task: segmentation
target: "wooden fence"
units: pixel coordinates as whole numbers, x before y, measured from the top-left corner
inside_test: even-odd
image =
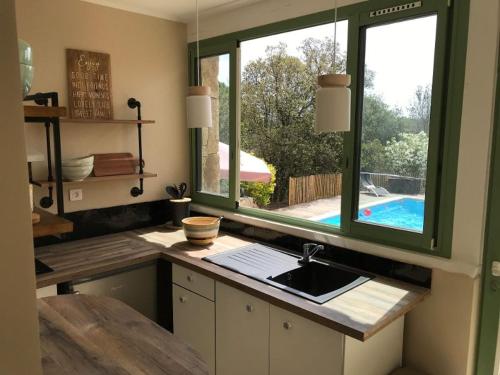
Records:
[[[413,177],[401,176],[389,174],[373,173],[369,173],[372,181],[375,186],[385,188],[391,192],[395,193],[408,194],[415,194],[415,192],[411,192],[391,191],[392,189],[390,185],[390,180],[399,178],[404,179],[409,179],[418,180],[419,187],[419,194],[424,194],[426,185],[426,179]]]
[[[328,174],[314,175],[299,177],[289,177],[288,202],[289,206],[313,201],[318,199],[335,197],[341,195],[342,185],[342,174],[338,173],[339,174]]]
[[[389,179],[390,175],[386,174],[378,174],[372,173],[374,174],[370,174],[371,179],[374,185],[378,187],[382,187],[388,189],[389,183]]]
[[[336,174],[328,174],[314,175],[299,177],[290,177],[288,191],[288,206],[314,201],[318,199],[331,198],[341,195],[342,185],[342,173]],[[375,186],[383,187],[390,191],[389,186],[389,179],[400,176],[386,174],[370,173],[371,180]],[[425,179],[418,179],[420,186],[420,194],[425,194]],[[395,193],[405,194],[405,192],[397,192]],[[410,193],[406,192],[408,194],[415,194],[415,192]]]

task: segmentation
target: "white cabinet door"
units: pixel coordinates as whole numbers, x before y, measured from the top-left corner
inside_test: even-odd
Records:
[[[367,375],[384,375],[392,373],[392,371],[400,366],[402,362],[403,336],[404,330],[404,317],[400,317],[367,340],[363,342],[350,337],[346,336],[345,340],[344,361],[344,375],[356,375],[360,374]]]
[[[81,293],[102,296],[107,296],[115,298],[127,304],[152,320],[156,321],[157,313],[157,292],[156,265],[152,265],[119,273],[90,281],[83,282],[75,284],[74,289]]]
[[[216,281],[216,363],[217,375],[269,375],[269,304],[257,298]]]
[[[174,284],[173,287],[173,313],[174,335],[178,337],[185,342],[202,356],[209,369],[210,375],[215,375],[215,306],[214,302]]]
[[[340,333],[275,306],[271,305],[270,310],[270,375],[343,375],[343,355],[344,335]]]

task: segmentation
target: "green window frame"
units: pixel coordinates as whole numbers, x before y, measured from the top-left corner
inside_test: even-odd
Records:
[[[440,156],[440,141],[442,128],[441,123],[442,100],[444,89],[444,74],[445,70],[446,38],[448,26],[448,3],[444,1],[422,2],[422,7],[375,17],[368,16],[373,9],[367,9],[359,14],[357,25],[353,25],[353,44],[358,46],[358,52],[353,63],[353,95],[356,99],[352,109],[355,116],[353,120],[356,125],[346,138],[346,148],[354,151],[350,170],[352,174],[344,186],[343,194],[348,194],[349,198],[345,200],[345,209],[342,210],[343,216],[344,231],[348,231],[359,238],[373,239],[403,246],[410,244],[416,248],[432,250],[435,246],[434,242],[437,237],[435,230],[435,219],[438,214],[438,208],[435,204],[436,199],[438,176],[438,163]],[[374,225],[356,221],[359,194],[353,193],[359,191],[359,183],[360,161],[361,135],[362,88],[364,84],[364,61],[363,54],[367,27],[408,20],[428,15],[437,15],[434,68],[432,90],[429,142],[426,184],[424,226],[423,233],[418,233]]]
[[[338,21],[348,20],[347,72],[352,75],[352,130],[344,136],[344,154],[343,179],[340,228],[257,209],[238,207],[239,189],[238,172],[239,130],[239,43],[248,40],[329,23],[333,21],[333,10],[321,12],[200,41],[200,57],[230,52],[230,196],[226,198],[200,192],[198,188],[199,184],[199,130],[191,130],[190,136],[191,150],[191,181],[193,202],[299,227],[363,240],[443,257],[451,257],[451,247],[456,178],[468,29],[469,1],[435,0],[421,0],[420,6],[402,11],[371,17],[369,12],[415,2],[410,0],[380,0],[363,2],[338,8]],[[370,26],[426,16],[432,14],[437,14],[437,21],[430,134],[428,159],[424,230],[421,234],[363,223],[355,221],[357,207],[360,129],[359,118],[360,104],[359,93],[363,83],[363,73],[364,63],[362,54],[365,29]],[[190,83],[195,83],[196,61],[196,42],[189,45]]]
[[[191,129],[190,134],[191,156],[191,175],[192,197],[194,202],[203,204],[212,205],[226,209],[234,209],[237,198],[237,186],[236,175],[237,161],[235,149],[237,135],[235,126],[237,109],[236,108],[237,82],[235,72],[237,65],[237,42],[224,42],[222,43],[208,44],[200,43],[199,56],[200,61],[204,58],[209,57],[228,54],[229,58],[230,81],[229,82],[229,121],[230,125],[229,138],[230,142],[229,169],[229,193],[227,197],[203,192],[201,188],[201,168],[199,167],[201,158],[201,129]],[[200,84],[203,82],[196,82],[198,76],[196,71],[197,67],[197,53],[196,49],[190,48],[189,53],[189,77],[190,85]]]

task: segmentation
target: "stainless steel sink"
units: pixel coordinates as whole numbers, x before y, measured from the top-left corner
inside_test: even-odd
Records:
[[[371,275],[336,264],[313,260],[306,264],[298,263],[299,257],[259,244],[254,244],[208,257],[203,259],[286,291],[315,302],[321,304],[345,292],[354,288],[371,279]]]

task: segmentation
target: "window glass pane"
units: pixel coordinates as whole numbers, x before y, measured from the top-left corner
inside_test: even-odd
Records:
[[[335,226],[340,226],[343,144],[342,133],[314,134],[315,102],[318,75],[332,73],[334,61],[333,23],[318,26],[261,38],[241,43],[241,143],[240,166],[240,206],[264,209],[292,217],[326,223]],[[348,22],[342,21],[337,24],[337,72],[345,72]]]
[[[229,80],[230,74],[229,67],[229,54],[222,55],[204,58],[201,59],[201,81],[204,86],[208,86],[211,90],[212,106],[212,128],[201,128],[201,159],[199,162],[201,165],[201,171],[199,188],[202,192],[225,196],[229,196]]]
[[[362,117],[359,202],[357,221],[419,232],[423,232],[425,194],[430,115],[437,17],[434,15],[380,26],[369,27],[366,31],[365,63]]]

